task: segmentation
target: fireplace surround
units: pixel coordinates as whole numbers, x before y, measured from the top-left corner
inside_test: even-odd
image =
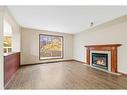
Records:
[[[90,53],[90,66],[97,68],[102,70],[111,72],[111,51],[101,51],[95,50],[91,50]]]
[[[111,58],[110,61],[107,62],[110,62],[110,68],[108,65],[108,70],[109,68],[111,72],[117,73],[117,49],[120,45],[121,47],[121,44],[107,44],[105,45],[89,45],[85,46],[86,48],[86,62],[84,62],[88,65],[91,65],[91,61],[90,61],[92,57],[91,58],[92,54],[91,51],[95,51],[100,52],[101,51],[106,52],[110,52],[111,56],[107,58]],[[109,66],[109,63],[108,64]]]

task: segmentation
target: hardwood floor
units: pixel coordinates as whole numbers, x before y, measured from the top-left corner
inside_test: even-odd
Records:
[[[84,65],[78,62],[73,61],[69,61],[67,62],[63,62],[53,63],[34,65],[21,67],[10,82],[7,86],[6,89],[126,89],[127,87],[127,76],[123,75],[115,75],[98,70]]]

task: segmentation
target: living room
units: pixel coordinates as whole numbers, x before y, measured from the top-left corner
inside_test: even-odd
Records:
[[[127,89],[127,78],[126,59],[127,53],[125,52],[127,49],[127,36],[126,38],[127,32],[127,6],[0,6],[0,22],[1,39],[0,46],[3,47],[0,51],[1,55],[1,71],[1,88],[6,89]]]

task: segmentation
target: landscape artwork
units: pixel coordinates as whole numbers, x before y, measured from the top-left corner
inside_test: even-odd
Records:
[[[40,34],[39,38],[40,50],[39,48],[40,59],[47,59],[62,58],[63,56],[63,36],[50,35]]]

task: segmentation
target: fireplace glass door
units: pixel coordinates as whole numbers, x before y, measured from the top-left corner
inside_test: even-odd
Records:
[[[108,54],[104,53],[92,53],[92,66],[98,67],[103,69],[108,70]]]

